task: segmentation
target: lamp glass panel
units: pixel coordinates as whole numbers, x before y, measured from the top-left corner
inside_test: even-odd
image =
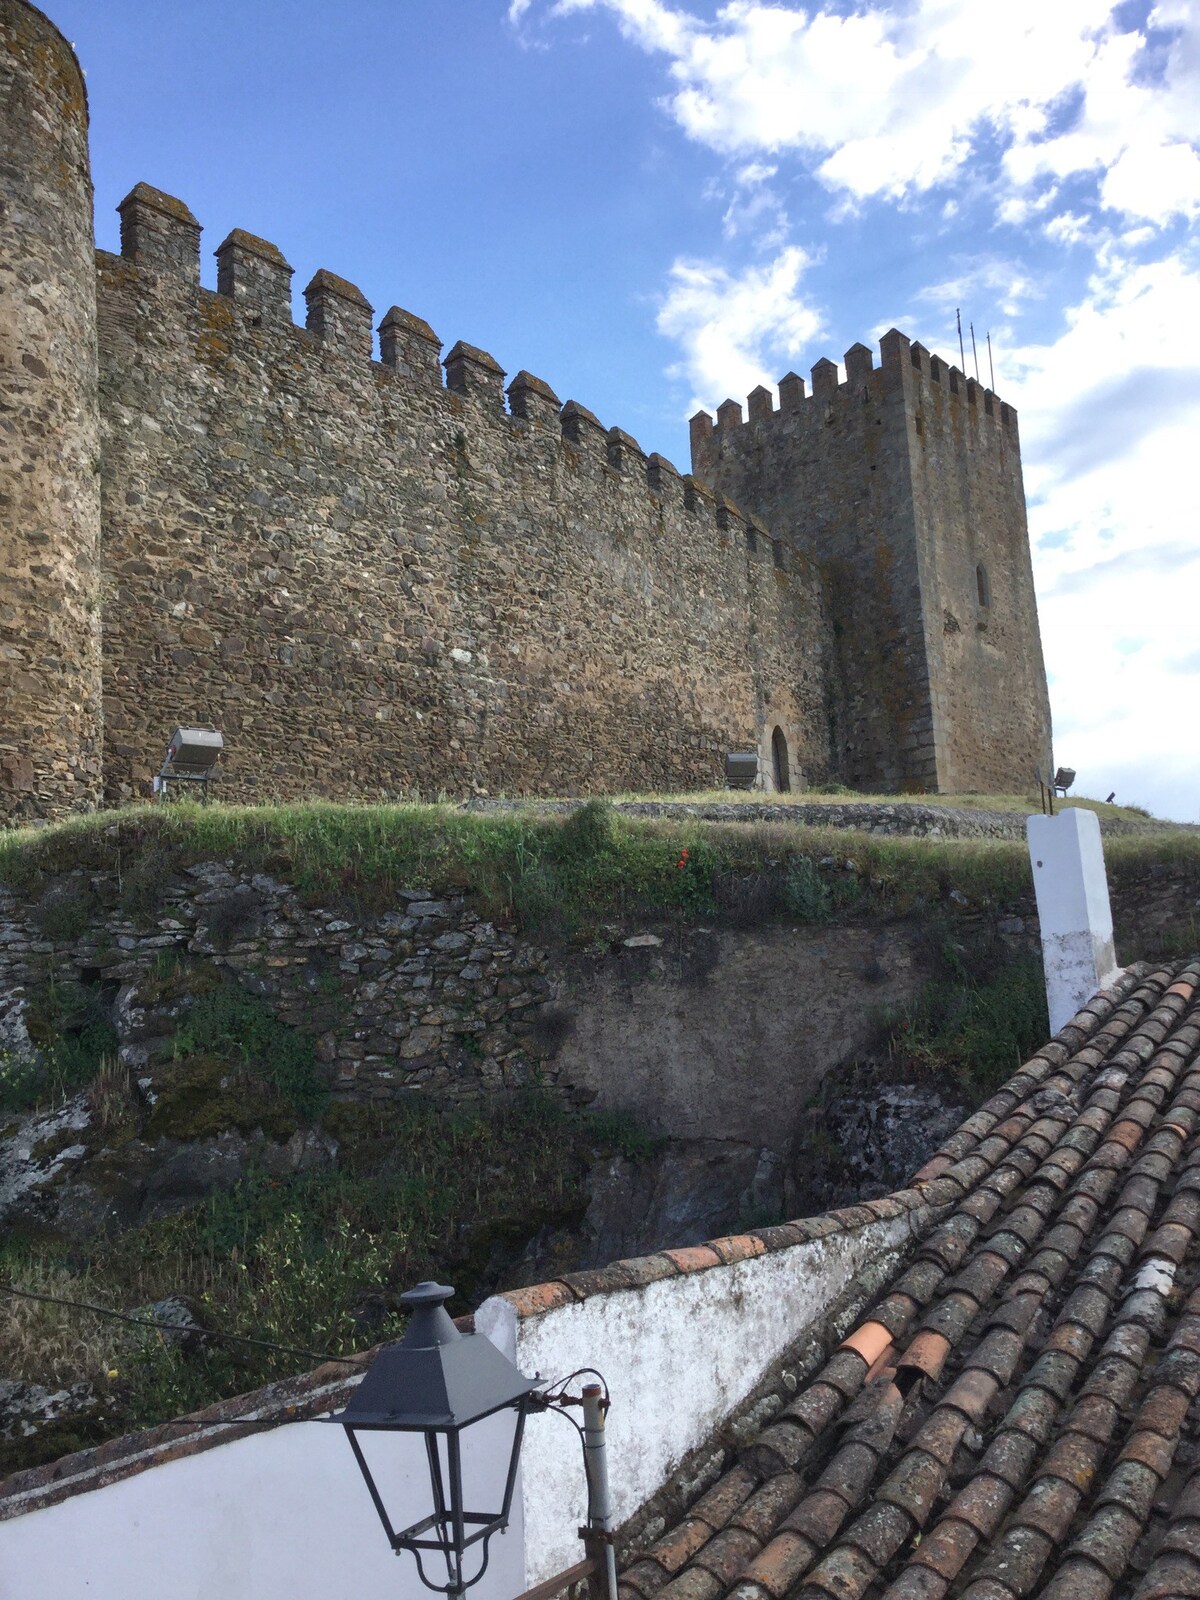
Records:
[[[433,1508],[424,1436],[418,1433],[386,1432],[363,1429],[356,1431],[355,1436],[394,1531],[398,1532],[431,1513]]]
[[[356,1431],[357,1440],[396,1534],[434,1514],[435,1506],[425,1434],[364,1429]],[[463,1429],[459,1436],[464,1511],[495,1516],[501,1511],[518,1418],[516,1408],[509,1407]],[[451,1480],[447,1435],[440,1433],[434,1435],[449,1510]],[[519,1501],[514,1497],[512,1512],[514,1519],[519,1518]],[[437,1530],[431,1529],[420,1537],[437,1538]],[[465,1536],[469,1537],[474,1528],[467,1524]]]

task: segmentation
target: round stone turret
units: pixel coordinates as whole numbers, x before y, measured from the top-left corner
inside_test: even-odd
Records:
[[[43,14],[22,0],[0,0],[0,824],[93,808],[100,801],[102,713],[99,596],[100,483],[95,270],[87,104],[82,72],[69,44]]]

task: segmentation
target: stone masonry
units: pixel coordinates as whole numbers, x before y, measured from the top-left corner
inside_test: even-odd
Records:
[[[884,339],[881,370],[861,345],[847,355],[847,382],[825,361],[811,402],[785,379],[778,417],[763,389],[740,429],[727,402],[718,429],[694,427],[692,477],[522,370],[510,381],[489,353],[459,340],[449,351],[422,319],[394,305],[379,321],[357,287],[323,268],[306,285],[306,327],[291,321],[291,268],[276,245],[236,228],[217,248],[216,293],[200,285],[201,227],[185,203],[140,182],[121,203],[121,254],[93,253],[86,110],[77,64],[59,33],[25,0],[1,0],[3,150],[0,178],[0,821],[36,820],[144,796],[176,722],[219,727],[227,737],[220,792],[228,799],[380,798],[439,793],[576,794],[716,785],[728,750],[757,749],[764,788],[845,778],[860,786],[963,790],[1008,783],[1048,755],[1049,723],[1031,583],[1015,416],[989,394],[964,393],[895,331]],[[977,567],[988,614],[970,602]]]
[[[101,685],[98,580],[100,509],[96,313],[86,92],[77,61],[61,35],[40,13],[16,0],[0,0],[0,820],[13,813],[36,816],[96,806],[101,792]]]
[[[846,352],[844,383],[832,362],[822,359],[812,369],[812,393],[795,373],[780,380],[778,409],[765,388],[749,396],[747,421],[733,400],[692,419],[693,469],[809,553],[824,573],[834,634],[832,746],[847,782],[856,787],[949,792],[1009,792],[1030,787],[1035,767],[1050,771],[1050,717],[1030,558],[1016,413],[990,391],[893,329],[881,340],[881,367],[863,344]]]

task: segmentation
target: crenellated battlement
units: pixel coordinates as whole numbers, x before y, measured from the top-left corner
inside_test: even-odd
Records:
[[[442,341],[424,318],[393,304],[373,330],[373,309],[356,284],[322,267],[303,290],[307,313],[303,329],[294,323],[291,307],[292,267],[276,244],[237,227],[217,246],[217,299],[233,302],[251,337],[287,333],[311,336],[310,351],[367,367],[384,368],[425,393],[471,401],[483,415],[526,427],[539,435],[556,434],[565,446],[653,496],[677,501],[692,515],[737,520],[750,553],[775,550],[775,566],[787,567],[781,546],[757,519],[745,519],[731,505],[722,511],[700,481],[682,477],[675,465],[658,453],[648,454],[631,434],[617,426],[607,427],[577,400],[560,401],[552,386],[523,368],[505,387],[506,372],[488,351],[459,339],[442,358]],[[163,282],[205,297],[213,293],[200,287],[201,226],[185,202],[140,182],[118,206],[122,219],[121,260]],[[750,399],[751,422],[772,414],[771,392],[759,388]],[[733,409],[720,426],[741,426],[741,407],[728,400],[721,412]]]
[[[778,382],[777,397],[761,384],[741,403],[731,397],[690,419],[692,469],[718,487],[718,521],[756,512],[787,547],[816,562],[824,574],[838,648],[839,721],[850,783],[895,788],[989,787],[1048,747],[1048,715],[1028,546],[1016,411],[989,389],[893,327],[875,348],[856,342],[838,363],[824,356],[813,363],[809,382],[790,372]]]
[[[223,798],[380,797],[432,791],[578,794],[719,784],[727,751],[758,748],[765,785],[835,777],[870,787],[991,788],[1047,759],[1048,729],[1032,599],[1015,413],[988,390],[895,330],[845,353],[692,418],[690,473],[522,367],[511,378],[494,355],[395,304],[378,314],[356,283],[323,266],[307,277],[297,318],[293,267],[275,242],[236,227],[216,246],[216,289],[201,285],[202,225],[184,201],[142,182],[122,200],[120,255],[95,250],[82,78],[68,47],[27,0],[0,0],[0,146],[0,199],[7,221],[0,260],[0,343],[21,356],[0,371],[13,426],[0,434],[0,489],[20,512],[0,535],[0,595],[7,607],[0,689],[14,726],[0,728],[0,819],[51,814],[146,794],[170,728],[180,720],[224,729]],[[29,74],[32,56],[56,63],[48,79]]]
[[[911,408],[914,429],[927,408],[938,405],[979,426],[989,418],[1016,441],[1017,411],[992,392],[893,328],[880,341],[878,367],[872,349],[858,342],[845,352],[842,366],[823,356],[811,368],[811,392],[803,379],[791,371],[777,382],[778,405],[769,389],[760,385],[747,397],[745,418],[741,404],[730,397],[717,406],[715,418],[703,409],[689,421],[694,466],[712,466],[726,444],[733,445],[744,429],[752,439],[763,429],[781,425],[789,430],[828,427],[840,413],[868,403],[882,404],[890,396],[901,393]]]

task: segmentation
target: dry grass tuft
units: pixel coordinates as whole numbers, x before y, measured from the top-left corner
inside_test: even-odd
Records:
[[[63,1306],[1,1294],[0,1305],[0,1374],[48,1386],[89,1381],[103,1383],[113,1364],[120,1325],[90,1313]],[[67,1300],[95,1300],[88,1274],[74,1274],[58,1263],[37,1260],[9,1267],[3,1278],[19,1289]]]

